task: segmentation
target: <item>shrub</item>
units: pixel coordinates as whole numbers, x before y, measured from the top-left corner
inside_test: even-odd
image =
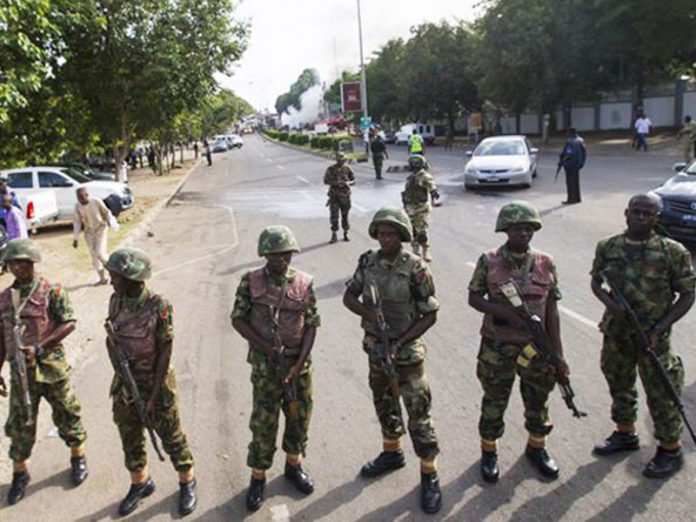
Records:
[[[279,132],[277,138],[280,141],[287,141],[289,137],[289,133],[287,132]]]

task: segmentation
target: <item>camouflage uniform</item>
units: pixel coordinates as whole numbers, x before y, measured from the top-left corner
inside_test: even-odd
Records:
[[[686,163],[690,163],[696,153],[696,123],[692,120],[685,123],[678,133],[678,139],[684,139],[684,160]]]
[[[429,246],[428,230],[430,213],[432,209],[431,204],[431,194],[437,190],[433,177],[423,168],[407,177],[405,189],[402,193],[402,201],[406,212],[410,218],[413,230],[413,245],[416,249],[418,245]]]
[[[666,314],[671,307],[676,294],[694,293],[696,281],[689,252],[679,243],[653,233],[645,243],[631,243],[623,233],[598,242],[591,274],[595,281],[601,281],[601,273],[606,270],[614,283],[625,296],[629,304],[635,311],[646,332],[650,331]],[[635,333],[624,319],[616,318],[605,312],[600,328],[604,335],[601,359],[601,367],[609,386],[612,399],[612,420],[619,425],[631,425],[637,420],[637,404],[636,373],[640,375],[647,397],[649,411],[653,420],[655,438],[665,444],[671,444],[679,441],[682,429],[682,421],[678,411],[667,394],[647,356],[641,353],[631,338]],[[670,332],[666,331],[655,351],[677,389],[680,393],[684,383],[684,372],[681,359],[671,351]]]
[[[349,292],[367,296],[367,283],[374,280],[384,300],[383,310],[392,335],[417,320],[419,315],[437,311],[439,307],[431,274],[427,264],[418,256],[402,250],[392,263],[382,256],[381,251],[368,251],[361,256],[356,271],[347,284]],[[431,394],[424,366],[426,347],[424,339],[420,338],[400,347],[396,355],[399,389],[408,414],[408,429],[416,454],[422,459],[430,461],[438,455],[439,449],[432,419],[430,414]],[[362,326],[365,331],[362,348],[368,354],[369,368],[369,382],[377,415],[381,426],[383,437],[387,440],[399,440],[405,432],[389,386],[389,380],[380,363],[375,346],[379,341],[377,333],[371,325],[363,321]],[[408,285],[407,294],[402,294],[397,291],[404,282]],[[413,316],[405,309],[412,308]]]
[[[58,430],[58,434],[69,447],[78,448],[83,445],[86,439],[86,433],[81,420],[81,408],[73,391],[69,378],[70,369],[61,344],[39,356],[33,368],[28,368],[29,389],[33,408],[31,425],[26,425],[26,413],[21,401],[18,377],[14,365],[11,365],[11,382],[9,414],[5,427],[5,433],[11,440],[9,456],[14,462],[20,462],[29,458],[36,440],[37,419],[40,399],[45,398],[52,408],[52,419]],[[31,298],[39,308],[45,305],[48,309],[48,318],[56,325],[75,321],[73,309],[66,291],[58,284],[52,284],[40,276],[30,283],[23,286],[16,280],[10,288],[19,289],[21,300],[28,299],[31,288],[36,286]],[[0,342],[4,343],[6,357],[12,349],[5,340],[12,329],[12,320],[13,312],[8,287],[0,298]],[[21,322],[31,330],[31,323],[38,320],[35,316],[24,315],[30,310],[25,306],[21,316]]]
[[[251,380],[253,387],[253,406],[249,426],[252,432],[252,439],[248,448],[247,465],[253,469],[264,470],[271,468],[276,446],[276,440],[279,423],[279,414],[281,407],[286,419],[283,437],[282,450],[291,455],[304,454],[308,440],[308,429],[312,411],[312,362],[308,356],[295,383],[295,390],[298,403],[299,431],[290,420],[288,405],[284,400],[282,377],[276,365],[261,349],[249,346],[247,361],[251,366]],[[254,306],[251,285],[252,272],[248,272],[242,278],[236,292],[234,307],[231,315],[232,319],[250,320]],[[304,328],[318,327],[320,323],[314,290],[310,282],[307,292],[307,304],[304,310]],[[275,277],[263,268],[267,284],[277,289],[291,288],[299,272],[290,266],[284,277]],[[288,369],[298,362],[299,351],[286,349],[286,358]]]
[[[554,374],[547,361],[539,357],[532,359],[528,366],[524,367],[516,362],[527,342],[509,342],[504,339],[495,339],[487,328],[482,328],[482,337],[478,356],[477,375],[484,392],[481,407],[481,415],[479,423],[479,433],[483,440],[492,442],[502,437],[504,430],[504,415],[512,391],[516,372],[521,381],[520,389],[524,405],[526,422],[524,427],[532,434],[539,437],[547,435],[552,429],[548,408],[548,397],[556,382]],[[515,279],[534,278],[540,253],[530,248],[525,254],[516,255],[505,244],[496,252],[512,271]],[[480,256],[469,285],[469,290],[484,296],[489,294],[488,278],[489,274],[488,266],[491,253]],[[548,299],[557,300],[561,298],[555,266],[552,262],[542,268],[549,277]],[[483,321],[490,321],[495,326],[502,326],[503,320],[485,317]]]
[[[350,228],[348,217],[351,206],[351,189],[349,183],[355,180],[354,172],[346,165],[340,165],[337,163],[329,167],[326,171],[324,178],[324,184],[329,185],[327,206],[330,208],[330,218],[331,230],[334,232],[338,230],[339,210],[341,215],[341,225],[343,230],[346,231]]]

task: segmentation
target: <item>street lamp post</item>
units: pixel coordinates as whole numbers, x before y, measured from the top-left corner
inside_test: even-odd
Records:
[[[361,106],[363,118],[368,118],[368,112],[367,89],[366,78],[366,73],[364,61],[363,50],[362,25],[361,18],[361,5],[360,0],[357,0],[358,18],[359,41],[361,72]],[[369,157],[369,126],[363,132],[363,137],[365,145],[365,152]]]

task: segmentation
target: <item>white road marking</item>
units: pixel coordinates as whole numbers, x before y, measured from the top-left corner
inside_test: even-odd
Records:
[[[469,261],[465,264],[473,269],[477,268],[476,267],[476,263]]]
[[[286,170],[284,166],[282,165],[277,165],[278,169],[282,170]]]
[[[229,245],[216,251],[206,255],[198,257],[176,265],[157,271],[152,274],[152,277],[156,277],[163,274],[182,268],[186,266],[218,256],[235,248],[239,245],[239,236],[233,209],[227,206],[221,205],[212,205],[213,207],[222,208],[228,212],[232,226],[234,239]]]
[[[302,182],[306,184],[310,184],[310,183],[307,179],[299,175],[295,178]]]
[[[277,506],[272,506],[270,509],[272,517],[272,522],[286,522],[290,520],[290,513],[288,508],[286,504],[282,504]]]
[[[359,211],[364,212],[366,213],[367,211],[368,210],[363,207],[354,203],[353,202],[352,206]]]

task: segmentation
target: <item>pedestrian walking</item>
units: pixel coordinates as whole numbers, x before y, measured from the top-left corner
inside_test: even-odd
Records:
[[[1,204],[3,212],[4,225],[6,230],[7,237],[9,240],[16,239],[24,239],[28,238],[28,234],[27,227],[22,210],[21,210],[13,205],[13,197],[9,194],[5,194],[1,196]]]
[[[424,260],[404,249],[401,243],[412,241],[411,225],[407,214],[401,209],[384,207],[375,214],[369,226],[369,236],[379,242],[379,250],[369,250],[360,256],[354,275],[349,281],[343,297],[343,305],[362,319],[361,325],[365,332],[362,345],[368,356],[369,368],[369,383],[383,438],[382,451],[375,459],[365,464],[359,473],[365,478],[374,478],[405,466],[405,458],[402,446],[402,438],[408,429],[416,454],[420,457],[421,493],[421,509],[427,513],[438,513],[442,504],[442,495],[437,472],[436,457],[440,452],[430,411],[431,394],[425,369],[426,344],[422,337],[435,323],[439,306],[431,273]],[[408,415],[408,424],[403,421],[400,398]]]
[[[382,179],[382,172],[383,162],[386,157],[388,159],[387,147],[381,136],[378,133],[374,138],[370,146],[370,151],[373,158],[373,164],[377,180]]]
[[[196,140],[193,145],[194,155],[194,157],[197,161],[199,153],[199,148],[198,143]]]
[[[430,214],[432,210],[432,203],[440,198],[433,177],[426,171],[427,163],[424,157],[416,154],[409,157],[409,167],[412,171],[407,178],[404,190],[401,194],[404,208],[409,217],[412,228],[412,244],[413,252],[417,255],[421,253],[425,261],[432,262],[431,249],[428,233]]]
[[[681,444],[683,424],[678,407],[669,396],[658,370],[651,361],[647,350],[652,350],[665,370],[674,388],[680,395],[684,384],[684,370],[681,358],[673,351],[670,338],[673,324],[684,316],[693,305],[696,280],[689,251],[680,243],[657,234],[654,229],[658,221],[660,203],[653,197],[645,194],[632,197],[624,213],[627,226],[625,232],[600,241],[597,245],[591,273],[593,293],[606,308],[600,326],[603,336],[601,356],[601,369],[608,384],[612,400],[611,417],[616,427],[610,437],[593,448],[596,455],[603,456],[639,449],[639,439],[636,430],[638,396],[635,379],[640,376],[647,399],[648,408],[654,425],[654,436],[657,441],[656,454],[643,470],[644,476],[652,478],[668,478],[682,467],[684,460]],[[637,340],[639,333],[627,320],[626,312],[616,299],[615,295],[602,285],[605,279],[611,280],[613,288],[623,295],[627,303],[633,310],[650,343],[646,350],[641,349]]]
[[[207,139],[203,141],[203,145],[207,162],[208,167],[212,167],[212,155],[210,146],[208,141]]]
[[[643,113],[640,113],[634,125],[636,133],[636,150],[640,150],[643,149],[646,153],[648,150],[648,145],[647,140],[652,124],[651,120]]]
[[[409,155],[413,155],[417,154],[425,156],[424,145],[424,141],[422,137],[418,132],[417,128],[414,128],[411,135],[408,140],[409,151]]]
[[[118,223],[104,203],[99,198],[91,199],[87,187],[82,186],[76,192],[78,201],[75,205],[73,223],[73,248],[77,248],[80,233],[84,232],[84,237],[92,260],[93,266],[99,277],[98,285],[104,285],[109,283],[106,273],[105,265],[108,259],[107,236],[108,227],[118,230]]]
[[[546,450],[546,439],[553,427],[549,415],[548,398],[558,379],[568,377],[568,368],[563,357],[557,301],[561,298],[555,264],[551,256],[529,246],[535,232],[543,227],[537,209],[525,201],[516,201],[504,205],[499,212],[496,224],[496,232],[505,232],[508,239],[500,248],[483,253],[478,261],[469,285],[469,305],[484,315],[477,366],[477,375],[483,390],[479,428],[482,454],[480,465],[481,476],[488,482],[497,482],[499,475],[497,460],[498,441],[504,434],[504,416],[512,391],[516,374],[520,379],[520,388],[524,405],[528,440],[525,455],[544,477],[555,479],[559,473],[558,467]],[[555,368],[551,367],[547,358],[529,355],[527,346],[533,341],[532,335],[517,312],[509,305],[500,285],[514,281],[530,313],[539,317],[557,358]]]
[[[568,137],[559,157],[558,168],[563,167],[565,172],[567,195],[566,200],[561,203],[567,205],[576,204],[581,202],[580,184],[579,180],[580,170],[584,167],[586,160],[586,148],[582,139],[574,128],[570,128]]]
[[[448,126],[446,131],[445,136],[444,150],[452,150],[454,139],[454,134],[453,130],[451,126]]]
[[[311,276],[290,266],[293,254],[301,251],[292,230],[285,226],[268,226],[261,232],[258,243],[258,255],[266,260],[265,266],[246,273],[239,284],[231,317],[233,328],[249,342],[248,361],[251,365],[251,380],[253,384],[253,402],[250,423],[252,438],[248,448],[247,464],[251,469],[251,479],[246,498],[247,510],[256,511],[263,504],[267,470],[272,466],[281,408],[286,418],[282,447],[286,454],[284,475],[304,496],[314,492],[314,483],[302,466],[308,440],[308,431],[312,410],[312,369],[311,354],[320,320]]]
[[[684,125],[677,135],[678,140],[684,140],[684,160],[687,164],[691,163],[692,159],[696,158],[696,122],[693,121],[691,116],[687,115],[684,119]]]
[[[110,389],[113,417],[121,439],[126,466],[131,478],[131,487],[117,509],[120,516],[124,516],[135,510],[141,500],[154,492],[155,484],[148,471],[145,430],[150,427],[161,439],[162,445],[178,475],[179,483],[179,515],[184,516],[195,510],[197,503],[197,486],[193,468],[194,460],[186,436],[181,427],[174,370],[171,365],[173,345],[173,310],[171,304],[160,296],[151,292],[145,282],[151,275],[151,261],[144,251],[134,248],[123,248],[113,252],[105,265],[109,272],[113,291],[109,301],[107,328],[107,349],[115,370]],[[129,361],[129,370],[136,384],[139,399],[144,402],[148,423],[144,423],[137,409],[132,390],[128,387],[128,380],[116,354],[116,349]]]
[[[7,245],[3,258],[15,279],[12,285],[0,293],[0,370],[5,360],[10,361],[10,388],[9,413],[4,432],[10,439],[9,457],[12,461],[13,476],[7,499],[11,506],[24,498],[26,488],[30,481],[28,464],[36,439],[39,404],[42,397],[51,405],[53,421],[58,431],[58,435],[70,449],[71,480],[74,486],[80,485],[88,476],[85,448],[86,434],[81,418],[81,408],[70,383],[70,367],[66,358],[62,342],[75,328],[75,316],[67,293],[60,284],[51,282],[36,273],[35,264],[41,262],[41,254],[35,243],[28,239],[13,239]],[[19,358],[25,359],[26,381],[19,374]],[[7,395],[4,381],[0,378],[0,395]],[[17,346],[13,332],[18,328],[21,346]]]
[[[349,213],[351,206],[351,186],[355,181],[355,177],[353,171],[346,165],[347,157],[343,152],[336,153],[336,163],[327,168],[324,177],[324,184],[329,186],[327,195],[328,199],[326,206],[330,208],[330,225],[332,233],[330,243],[337,243],[337,233],[339,226],[339,212],[341,219],[341,226],[343,230],[343,237],[344,241],[349,241]]]

